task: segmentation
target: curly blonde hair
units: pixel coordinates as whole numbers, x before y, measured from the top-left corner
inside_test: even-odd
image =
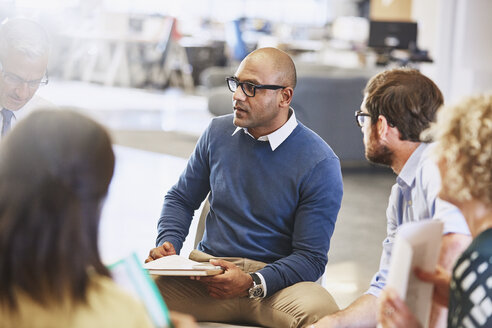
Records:
[[[446,169],[445,177],[442,184],[452,198],[458,201],[465,201],[473,199],[480,201],[486,204],[492,204],[492,94],[485,94],[467,98],[455,106],[443,107],[439,110],[437,122],[431,127],[430,132],[438,143],[436,150],[436,155],[439,160],[444,162]]]

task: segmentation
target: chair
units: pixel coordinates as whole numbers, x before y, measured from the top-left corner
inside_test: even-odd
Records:
[[[204,202],[202,210],[197,227],[194,243],[194,249],[196,249],[203,236],[205,228],[205,224],[206,218],[210,210],[210,206],[209,199],[208,196]]]
[[[207,104],[209,112],[216,116],[226,115],[227,114],[231,114],[233,111],[232,98],[232,94],[226,85],[222,87],[216,87],[210,90],[208,95]]]
[[[200,83],[203,86],[207,89],[211,89],[217,87],[225,87],[226,83],[225,78],[234,75],[237,68],[229,66],[212,66],[207,68],[202,71],[199,77]]]
[[[194,82],[192,76],[192,68],[190,64],[184,47],[179,44],[179,35],[176,29],[177,22],[175,17],[167,17],[166,22],[161,35],[161,40],[156,47],[156,49],[161,57],[156,68],[151,71],[152,75],[152,82],[160,86],[164,87],[168,85],[173,86],[181,86],[188,92],[192,92],[194,89]]]
[[[343,164],[369,165],[365,159],[361,132],[355,123],[353,112],[359,108],[363,98],[362,92],[368,79],[364,76],[347,76],[343,74],[332,74],[323,76],[299,76],[291,105],[296,111],[296,118],[315,132],[328,143],[339,157]]]

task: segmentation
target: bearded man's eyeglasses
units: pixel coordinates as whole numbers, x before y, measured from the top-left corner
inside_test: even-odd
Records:
[[[362,128],[367,120],[366,118],[370,118],[371,116],[370,114],[362,112],[361,110],[357,110],[356,112],[355,110],[355,116],[357,124],[360,128]]]

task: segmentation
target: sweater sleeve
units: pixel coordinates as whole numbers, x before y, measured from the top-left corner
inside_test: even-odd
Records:
[[[319,162],[309,173],[299,187],[300,191],[300,200],[296,211],[292,242],[293,252],[288,256],[269,264],[259,271],[263,276],[267,287],[268,295],[272,295],[279,290],[301,281],[316,281],[324,272],[328,259],[327,255],[330,245],[330,241],[341,204],[343,188],[339,159],[335,157],[329,157]]]
[[[212,122],[200,138],[187,164],[178,181],[168,192],[164,198],[164,202],[157,228],[158,232],[156,242],[156,246],[160,246],[167,241],[172,243],[177,253],[179,254],[193,218],[194,211],[198,209],[201,204],[210,190],[210,183],[209,181],[210,171],[208,159],[209,157],[209,137],[213,122]]]

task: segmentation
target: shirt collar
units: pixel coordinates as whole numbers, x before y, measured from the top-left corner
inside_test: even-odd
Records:
[[[397,178],[398,185],[406,184],[408,186],[412,186],[416,177],[417,169],[422,159],[422,155],[425,150],[430,144],[425,143],[421,143],[415,150],[411,155],[403,167],[400,173]]]
[[[281,127],[275,131],[265,136],[261,136],[256,140],[261,141],[268,141],[272,150],[273,151],[281,145],[288,137],[296,127],[298,125],[293,108],[290,108],[291,115],[287,122]],[[254,138],[249,132],[247,128],[237,127],[231,135],[235,135],[238,131],[242,130],[248,135]]]

